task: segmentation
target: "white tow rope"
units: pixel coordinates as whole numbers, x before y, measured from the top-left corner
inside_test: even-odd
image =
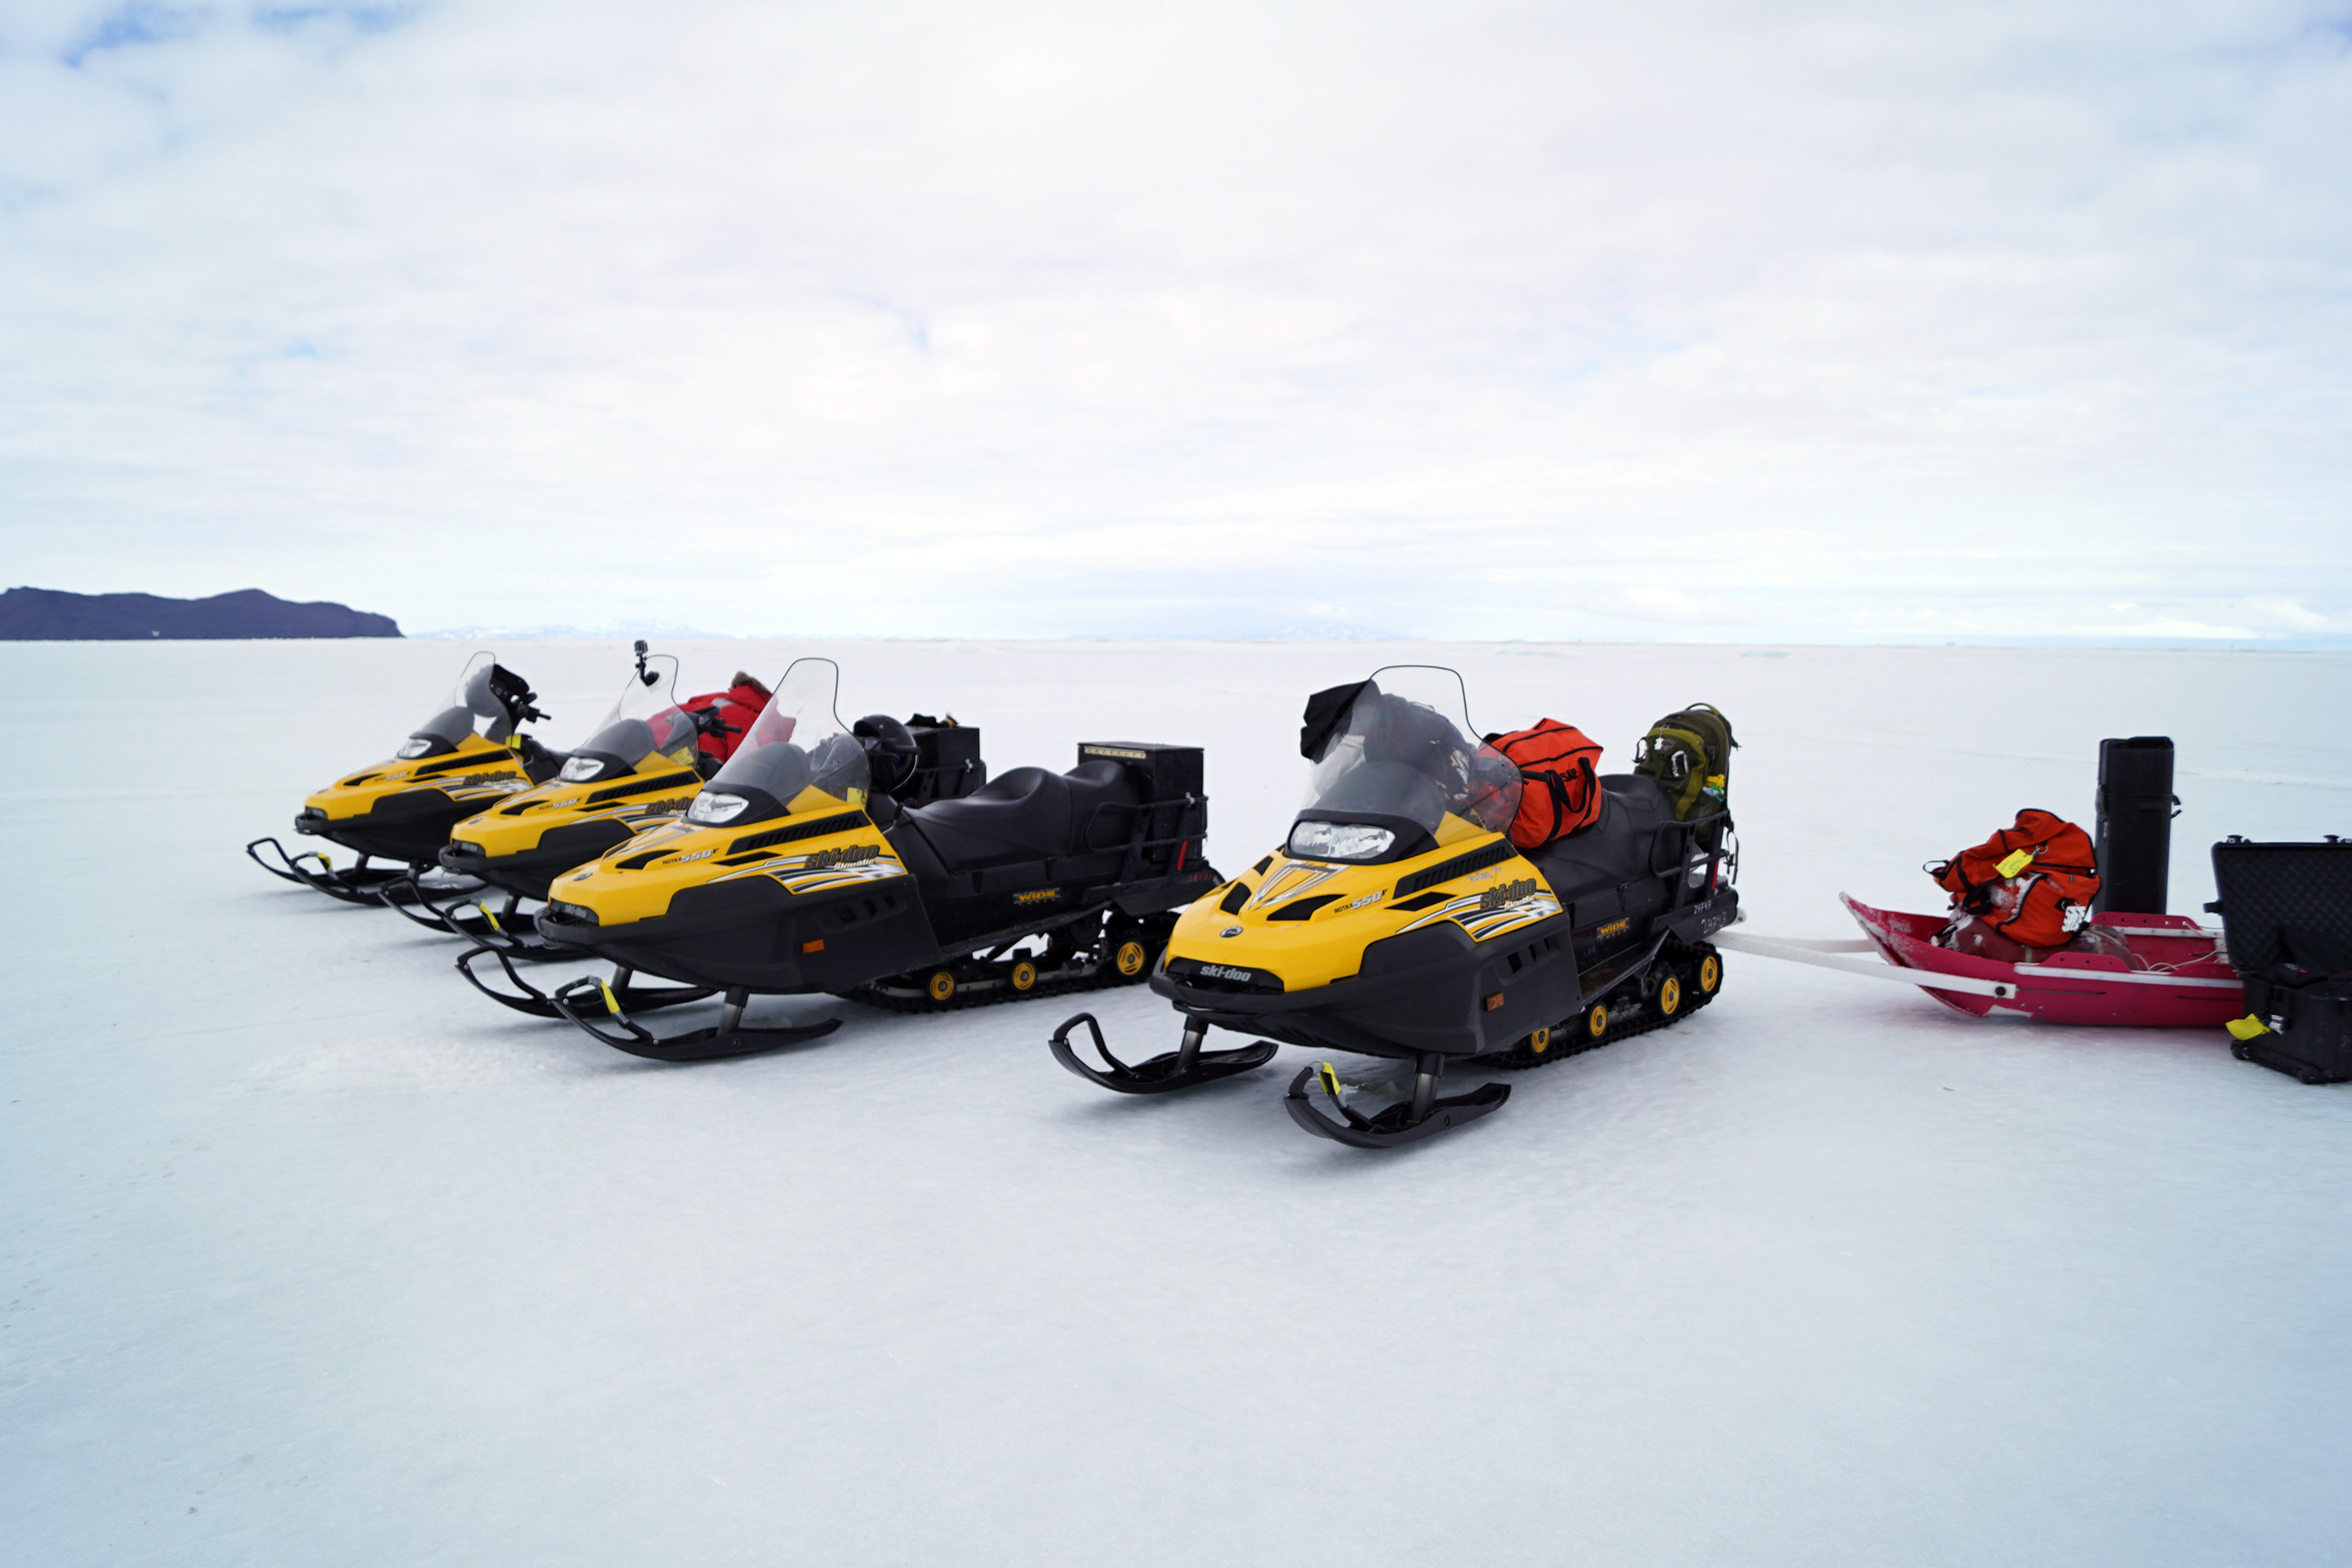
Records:
[[[1930,989],[2007,998],[2016,996],[2020,987],[2013,984],[1897,966],[1880,959],[1865,959],[1844,955],[1877,952],[1877,944],[1864,939],[1814,940],[1763,937],[1727,931],[1715,933],[1707,939],[1717,947],[1757,956],[1787,960],[1848,973]]]
[[[1721,949],[1810,964],[1843,973],[1929,989],[2006,998],[2015,997],[2022,988],[2016,983],[1960,975],[1843,955],[1879,952],[1878,943],[1864,939],[1823,940],[1766,937],[1721,931],[1707,939]],[[2182,976],[2165,971],[2117,971],[2032,964],[2012,965],[2021,980],[2071,981],[2097,986],[2155,984],[2190,990],[2224,990],[2240,988],[2240,980]],[[2175,934],[2168,929],[2158,928],[2153,934]]]

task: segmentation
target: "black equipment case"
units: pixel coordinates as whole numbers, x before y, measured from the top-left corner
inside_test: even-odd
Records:
[[[2243,980],[2250,1016],[2231,1026],[2235,1056],[2315,1084],[2352,1080],[2352,843],[2331,835],[2319,843],[2254,843],[2234,837],[2212,847],[2218,900],[2206,908],[2222,916],[2228,957]]]

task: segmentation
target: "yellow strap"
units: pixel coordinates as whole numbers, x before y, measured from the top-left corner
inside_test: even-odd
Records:
[[[2000,875],[2005,878],[2013,878],[2033,862],[2034,855],[2030,851],[2020,848],[1998,863],[1996,868]]]
[[[621,1016],[622,1010],[609,983],[600,979],[598,984],[610,1014],[616,1017]]]
[[[478,901],[477,907],[484,915],[492,931],[502,933],[502,928],[496,914],[489,909],[486,902]]]
[[[1329,1062],[1324,1061],[1316,1064],[1316,1070],[1320,1083],[1329,1096],[1336,1101],[1340,1098],[1340,1085],[1335,1069]]]
[[[2266,1025],[2258,1016],[2250,1014],[2246,1017],[2228,1021],[2225,1027],[2233,1037],[2241,1041],[2250,1040],[2260,1035],[2271,1032]]]

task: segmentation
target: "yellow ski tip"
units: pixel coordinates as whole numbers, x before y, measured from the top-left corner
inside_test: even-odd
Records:
[[[619,1006],[614,992],[609,983],[600,979],[598,984],[609,1013],[615,1017],[621,1016],[622,1010]]]
[[[2241,1041],[2250,1040],[2260,1035],[2270,1033],[2269,1027],[2258,1016],[2250,1014],[2246,1017],[2228,1021],[2225,1026],[2230,1035]]]
[[[489,909],[486,902],[478,901],[477,908],[482,912],[493,932],[502,932],[502,928],[496,913]]]
[[[1339,1100],[1341,1093],[1340,1084],[1335,1068],[1328,1061],[1316,1063],[1315,1068],[1318,1081],[1328,1095],[1335,1100]]]

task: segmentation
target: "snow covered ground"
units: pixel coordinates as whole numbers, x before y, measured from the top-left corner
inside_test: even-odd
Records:
[[[1414,1151],[1366,1155],[1297,1132],[1277,1099],[1303,1056],[1185,1098],[1123,1100],[1063,1073],[1042,1044],[1066,1003],[906,1019],[826,1000],[766,1003],[767,1014],[849,1018],[832,1040],[762,1059],[665,1068],[489,1005],[450,971],[454,943],[265,878],[238,854],[333,774],[382,756],[435,707],[468,648],[419,642],[0,646],[7,1000],[0,1023],[0,1557],[20,1563],[1788,1563],[2339,1564],[2352,1560],[2352,1088],[2311,1089],[2229,1058],[2221,1035],[1969,1022],[1900,988],[1734,956],[1721,1001],[1680,1027],[1517,1078],[1504,1113]],[[2163,731],[2180,745],[2173,909],[2207,900],[2213,838],[2352,833],[2352,657],[2332,655],[1647,647],[714,643],[677,645],[693,690],[815,650],[841,659],[844,713],[948,710],[982,727],[992,766],[1069,762],[1086,738],[1205,743],[1215,860],[1234,869],[1278,840],[1304,780],[1294,736],[1304,693],[1397,658],[1457,663],[1486,729],[1559,716],[1602,739],[1618,768],[1650,718],[1696,699],[1732,714],[1749,931],[1849,936],[1833,894],[1930,908],[1920,866],[2039,805],[2088,822],[2098,738]],[[621,679],[619,643],[502,648],[577,740]],[[1140,988],[1096,1006],[1131,1054],[1172,1045],[1172,1014]]]

